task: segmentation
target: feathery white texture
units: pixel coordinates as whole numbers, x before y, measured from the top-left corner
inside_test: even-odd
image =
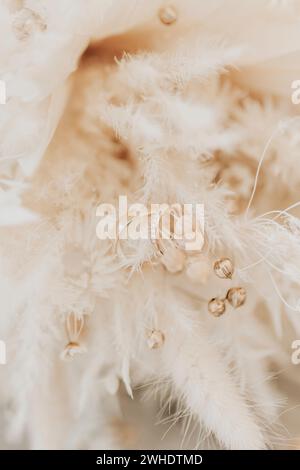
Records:
[[[179,393],[183,395],[191,412],[197,414],[207,428],[212,431],[226,448],[235,449],[260,449],[265,447],[264,439],[260,429],[242,397],[238,392],[236,386],[224,367],[221,358],[216,352],[215,348],[211,348],[206,341],[202,345],[200,329],[188,332],[182,329],[172,332],[170,336],[177,337],[174,347],[166,345],[165,354],[170,356],[166,366],[171,372],[174,383]],[[174,362],[174,352],[178,359]]]
[[[272,426],[277,423],[278,394],[269,377],[283,366],[286,352],[280,342],[284,335],[283,321],[288,319],[294,334],[299,332],[299,219],[286,213],[263,214],[274,190],[274,175],[281,174],[273,204],[291,205],[298,198],[294,187],[287,188],[287,181],[298,182],[296,163],[298,142],[296,121],[288,125],[295,113],[282,88],[282,97],[269,97],[263,79],[254,84],[265,94],[255,98],[249,86],[258,61],[273,60],[279,52],[288,56],[299,51],[299,26],[286,8],[283,18],[277,7],[257,0],[242,5],[236,0],[207,2],[191,0],[185,2],[173,1],[179,15],[175,26],[166,30],[157,17],[160,1],[47,1],[27,0],[23,4],[39,15],[47,27],[22,42],[17,40],[10,25],[18,11],[1,6],[0,17],[8,42],[0,64],[1,77],[7,80],[9,99],[6,115],[1,109],[1,184],[7,192],[1,198],[6,205],[0,216],[4,224],[13,218],[20,226],[12,228],[1,227],[1,327],[12,347],[13,361],[3,395],[13,396],[16,409],[10,423],[15,434],[27,429],[31,447],[126,447],[112,423],[120,420],[123,389],[135,400],[137,387],[146,387],[152,397],[151,381],[161,390],[163,414],[174,401],[178,410],[175,420],[183,416],[203,426],[205,433],[215,435],[219,446],[232,449],[262,449],[272,444]],[[210,267],[206,284],[191,281],[184,272],[173,275],[163,268],[154,243],[123,240],[117,251],[114,243],[96,239],[96,204],[103,202],[117,203],[119,194],[127,194],[131,202],[203,202],[205,206],[205,253]],[[84,316],[83,341],[88,353],[63,366],[58,356],[70,339],[64,332],[64,322],[68,315]],[[238,311],[228,307],[224,318],[210,318],[206,305],[212,297],[225,295],[227,289],[238,284],[247,287],[247,303]],[[231,256],[236,268],[233,280],[218,280],[212,270],[213,262],[221,256]],[[148,350],[146,333],[153,329],[163,330],[165,341],[160,349]],[[123,55],[127,33],[147,49],[136,54],[136,48]],[[80,62],[80,56],[91,38],[106,39],[97,52],[96,42]],[[284,117],[286,125],[272,140],[263,160],[266,142]],[[25,425],[36,400],[37,405],[31,425]],[[289,59],[286,70],[279,69],[285,79],[291,74]],[[278,35],[278,19],[281,27],[292,35]],[[118,42],[117,61],[110,50]],[[257,163],[262,163],[253,189]],[[54,388],[53,396],[44,390],[51,384]],[[244,66],[252,68],[247,82]],[[236,202],[237,211],[232,212],[230,201]],[[32,177],[23,185],[25,174]],[[264,46],[265,34],[271,39]],[[41,435],[40,427],[49,426]],[[63,429],[57,437],[55,428]]]

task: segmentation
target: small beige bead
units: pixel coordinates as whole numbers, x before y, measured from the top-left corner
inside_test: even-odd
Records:
[[[237,308],[245,304],[246,298],[246,290],[242,287],[235,287],[228,290],[226,298],[231,305],[235,308]]]
[[[161,347],[164,343],[165,339],[164,334],[159,330],[152,329],[148,334],[147,344],[150,349],[157,349]]]
[[[226,309],[225,302],[223,299],[215,298],[214,298],[210,300],[208,304],[208,309],[211,314],[216,317],[218,317],[224,314]]]
[[[170,25],[177,21],[177,12],[175,8],[173,6],[169,5],[169,6],[164,7],[159,10],[159,18],[162,23],[166,25]]]
[[[217,276],[222,279],[231,279],[233,275],[234,269],[233,264],[229,258],[220,258],[222,259],[216,261],[214,264],[214,271]]]
[[[194,282],[205,283],[207,282],[210,272],[210,265],[207,259],[205,258],[201,258],[193,260],[187,267],[186,272],[186,273],[189,278],[190,279]]]
[[[163,254],[160,259],[162,263],[169,272],[174,274],[183,270],[185,263],[185,255],[182,251],[177,248],[173,246],[169,246],[164,250]]]

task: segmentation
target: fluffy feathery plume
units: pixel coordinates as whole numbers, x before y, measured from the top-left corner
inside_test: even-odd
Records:
[[[168,422],[176,429],[173,446],[177,445],[234,449],[263,449],[287,445],[280,410],[288,413],[282,394],[272,377],[286,368],[287,383],[290,379],[290,342],[299,332],[300,235],[297,158],[300,120],[289,94],[299,50],[299,2],[248,1],[243,7],[236,0],[209,2],[175,0],[167,17],[161,15],[162,1],[51,1],[27,0],[23,2],[5,1],[0,5],[0,29],[6,40],[0,47],[0,77],[7,85],[7,104],[0,108],[0,295],[1,299],[0,336],[7,342],[9,364],[1,369],[0,400],[9,416],[6,437],[17,439],[25,432],[31,448],[142,448],[148,406],[157,415],[168,440]],[[122,230],[151,218],[151,204],[202,204],[205,212],[205,226],[200,231],[200,248],[189,252],[186,240],[176,241],[176,223],[170,240],[133,240],[122,237]],[[129,203],[143,203],[147,215],[132,217],[113,240],[97,237],[98,205],[102,203],[118,207],[120,194],[127,197]],[[278,18],[282,29],[290,32],[278,43]],[[256,31],[249,34],[255,18]],[[279,54],[286,65],[280,68]],[[136,415],[145,416],[139,423]]]

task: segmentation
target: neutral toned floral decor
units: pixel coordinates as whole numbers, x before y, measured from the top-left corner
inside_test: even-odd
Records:
[[[37,449],[195,449],[291,449],[300,448],[300,122],[300,0],[0,0],[0,385],[1,447]],[[181,207],[197,207],[202,211],[182,237],[178,236]],[[124,224],[119,206],[125,201],[132,210]],[[116,237],[103,235],[103,222],[111,229],[117,226]],[[152,219],[143,237],[132,237]],[[154,205],[162,205],[153,223]],[[117,209],[108,216],[105,210]]]

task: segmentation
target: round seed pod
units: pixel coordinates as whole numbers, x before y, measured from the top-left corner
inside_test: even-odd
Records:
[[[164,334],[159,330],[152,329],[148,334],[147,344],[150,349],[157,349],[161,347],[164,343],[165,339]]]
[[[217,276],[222,279],[231,279],[233,275],[234,269],[233,264],[229,258],[221,258],[214,263],[214,271]]]
[[[159,10],[159,18],[162,23],[166,25],[170,25],[176,22],[177,18],[177,12],[175,8],[171,5],[164,7]]]
[[[224,299],[216,298],[214,298],[210,300],[208,304],[208,309],[211,314],[216,317],[218,317],[224,314],[226,309],[226,307]]]
[[[232,307],[237,308],[241,306],[245,303],[247,295],[246,294],[246,290],[242,287],[235,287],[228,290],[226,298],[228,301],[232,306]]]

